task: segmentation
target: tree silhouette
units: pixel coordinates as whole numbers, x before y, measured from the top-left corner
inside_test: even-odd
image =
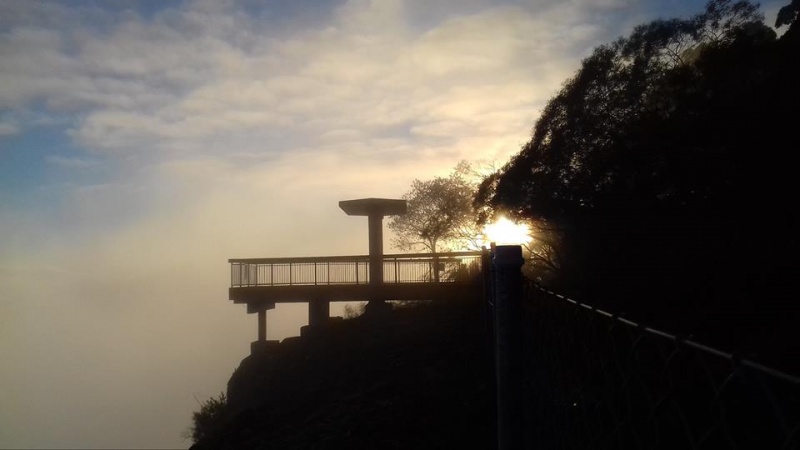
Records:
[[[800,0],[793,0],[790,4],[785,6],[780,9],[776,18],[775,28],[778,28],[784,25],[790,25],[798,19],[798,13],[800,13]]]
[[[560,259],[558,286],[575,295],[598,300],[603,306],[679,331],[701,333],[721,343],[751,351],[759,347],[752,342],[774,342],[790,328],[788,320],[799,312],[796,303],[783,300],[787,290],[795,291],[790,275],[796,268],[792,255],[796,250],[793,174],[787,143],[797,142],[793,128],[798,98],[797,42],[786,39],[797,27],[797,20],[779,41],[752,3],[712,0],[704,11],[689,19],[659,20],[636,27],[630,36],[597,48],[543,110],[529,142],[496,176],[485,179],[478,191],[478,206],[540,221],[561,237],[556,242]]]
[[[458,164],[447,178],[439,177],[427,181],[413,180],[410,191],[402,197],[408,202],[408,211],[405,215],[393,216],[388,226],[397,235],[393,243],[402,250],[424,249],[435,253],[441,243],[450,248],[463,248],[478,236],[472,204],[475,187],[474,183],[469,180],[470,166],[467,162],[463,161]]]
[[[220,432],[226,424],[227,416],[227,398],[225,393],[221,392],[217,398],[212,397],[200,405],[201,409],[192,413],[193,424],[190,433],[192,440],[196,443],[201,440],[209,438]]]

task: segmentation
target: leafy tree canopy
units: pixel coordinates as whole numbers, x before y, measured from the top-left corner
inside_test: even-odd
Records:
[[[767,286],[778,292],[787,286],[794,267],[790,256],[796,249],[792,152],[797,141],[795,127],[798,98],[797,39],[796,0],[779,15],[778,25],[792,23],[781,39],[764,22],[756,6],[746,1],[711,0],[704,11],[688,19],[658,20],[636,27],[629,36],[597,48],[543,110],[534,127],[532,138],[509,163],[479,186],[475,206],[491,214],[501,212],[546,223],[549,230],[559,232],[560,289],[595,300],[606,306],[646,321],[688,331],[714,327],[713,321],[728,321],[722,333],[730,343],[762,333],[753,322],[776,323],[788,310],[769,309],[771,300],[757,292]],[[756,309],[762,313],[758,319],[747,315]],[[715,317],[724,308],[725,320]]]
[[[448,250],[465,248],[477,236],[472,206],[475,184],[470,178],[471,168],[469,163],[462,161],[454,169],[448,177],[436,177],[431,180],[423,181],[416,179],[412,182],[411,189],[403,197],[408,203],[408,211],[406,215],[393,216],[388,226],[397,235],[393,243],[402,250],[423,249],[430,252],[436,252],[442,246]]]
[[[212,397],[200,405],[201,407],[200,411],[196,411],[192,413],[193,424],[190,432],[190,436],[195,443],[199,442],[200,440],[210,438],[221,431],[226,422],[227,416],[227,398],[225,393],[221,392],[217,398]]]
[[[504,169],[497,180],[490,204],[506,207],[519,214],[549,218],[577,214],[634,198],[683,203],[704,198],[710,190],[708,172],[695,164],[695,173],[677,173],[690,170],[683,158],[704,159],[703,166],[716,165],[718,159],[711,149],[685,145],[675,148],[676,141],[686,141],[689,133],[695,138],[707,133],[691,128],[680,133],[682,126],[693,124],[709,105],[698,104],[702,96],[717,94],[708,90],[708,77],[720,75],[708,72],[720,67],[707,67],[714,51],[739,44],[745,34],[755,46],[775,40],[775,34],[761,22],[762,18],[749,3],[718,0],[710,2],[706,11],[690,19],[659,20],[636,28],[630,36],[599,47],[584,61],[580,70],[547,105],[536,124],[532,139]],[[729,86],[714,86],[715,90]],[[739,72],[736,77],[749,75]]]
[[[784,25],[790,25],[798,19],[798,15],[800,12],[800,0],[793,0],[790,4],[785,6],[779,10],[776,20],[775,26],[780,27]]]

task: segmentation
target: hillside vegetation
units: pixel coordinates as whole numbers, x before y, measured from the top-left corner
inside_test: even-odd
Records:
[[[221,429],[208,432],[192,449],[393,448],[493,448],[495,421],[491,367],[486,347],[485,324],[480,305],[455,299],[449,302],[397,308],[387,317],[365,317],[333,322],[325,330],[305,336],[285,339],[273,350],[245,358],[230,379]]]

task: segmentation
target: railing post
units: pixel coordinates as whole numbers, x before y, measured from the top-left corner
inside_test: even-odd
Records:
[[[498,450],[521,449],[523,442],[523,382],[522,372],[523,368],[522,345],[522,278],[521,269],[523,262],[521,245],[495,246],[492,259],[493,273],[492,287],[493,291],[495,326],[495,358],[498,434]]]

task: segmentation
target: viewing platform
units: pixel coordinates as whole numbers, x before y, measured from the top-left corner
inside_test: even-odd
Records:
[[[385,300],[434,300],[459,291],[470,292],[481,283],[481,252],[464,252],[382,255],[382,279],[380,284],[370,283],[370,260],[368,255],[350,256],[238,259],[230,259],[231,269],[231,285],[228,297],[236,303],[244,303],[256,310],[261,303],[308,302],[316,298],[328,301],[367,301],[378,296]]]
[[[276,303],[308,303],[308,326],[313,328],[327,323],[330,313],[330,302],[351,301],[368,301],[367,312],[384,310],[391,307],[384,302],[395,300],[441,300],[451,298],[468,298],[481,295],[483,283],[483,267],[488,253],[480,251],[452,252],[445,253],[383,254],[382,220],[384,216],[406,214],[406,200],[368,198],[338,202],[340,207],[348,215],[368,217],[369,241],[369,255],[352,256],[230,259],[231,282],[228,298],[237,304],[246,304],[248,313],[258,313],[258,340],[252,343],[251,352],[269,346],[266,337],[266,312],[275,308]]]
[[[247,304],[247,313],[259,313],[259,339],[254,344],[254,351],[257,345],[266,345],[266,311],[273,309],[277,303],[308,303],[308,324],[313,327],[324,323],[330,315],[330,302],[344,301],[407,300],[441,300],[451,298],[469,298],[482,294],[482,280],[483,252],[463,252],[384,255],[382,261],[382,281],[378,283],[371,282],[369,255],[348,256],[238,259],[230,259],[231,271],[231,285],[228,298],[237,304]]]

